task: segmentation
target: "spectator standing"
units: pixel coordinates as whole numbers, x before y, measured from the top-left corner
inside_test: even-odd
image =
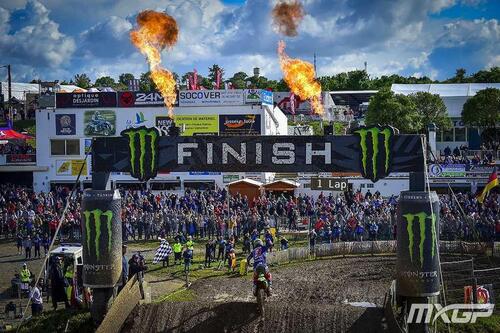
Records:
[[[40,248],[41,242],[41,240],[38,234],[34,237],[33,241],[34,249],[34,257],[37,258],[41,258]]]
[[[62,265],[62,257],[57,257],[51,267],[50,271],[51,289],[52,305],[54,310],[56,310],[58,306],[58,302],[64,301],[66,309],[70,307],[70,305],[66,296],[65,287],[66,281],[64,277]]]
[[[36,281],[32,281],[30,291],[30,296],[32,315],[33,317],[40,315],[43,311],[43,302],[42,295],[40,290],[37,286],[35,282]]]
[[[180,239],[177,239],[173,246],[174,258],[174,265],[181,264],[182,256],[182,245],[180,241]]]
[[[25,259],[31,259],[32,241],[30,235],[26,236],[23,242],[23,246],[25,250]]]

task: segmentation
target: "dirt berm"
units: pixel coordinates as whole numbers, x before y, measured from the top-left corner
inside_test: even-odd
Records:
[[[394,273],[394,257],[363,257],[325,260],[290,265],[271,269],[273,276],[273,296],[267,300],[264,317],[258,315],[255,300],[252,295],[250,278],[230,277],[223,277],[201,280],[194,283],[187,293],[189,301],[175,302],[164,302],[138,306],[128,318],[121,332],[298,332],[387,332],[382,308],[384,297]]]

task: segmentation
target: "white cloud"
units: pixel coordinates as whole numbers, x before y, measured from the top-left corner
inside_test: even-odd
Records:
[[[9,32],[10,26],[9,21],[12,17],[3,8],[0,12],[1,23],[0,28],[0,52],[2,55],[2,61],[12,63],[14,72],[19,78],[32,79],[26,75],[33,75],[34,71],[20,71],[15,67],[22,66],[30,66],[41,70],[50,68],[52,70],[68,64],[71,57],[76,48],[73,38],[60,33],[58,24],[53,21],[49,18],[49,10],[38,1],[29,1],[21,12],[26,18],[26,23],[19,26],[17,31]]]

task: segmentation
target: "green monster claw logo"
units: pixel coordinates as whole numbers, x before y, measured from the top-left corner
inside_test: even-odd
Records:
[[[423,267],[424,261],[424,244],[426,237],[426,225],[427,227],[426,219],[431,219],[431,257],[434,258],[436,251],[436,218],[434,214],[428,215],[424,211],[419,213],[413,214],[410,213],[401,215],[407,220],[407,230],[409,242],[408,244],[408,248],[411,261],[413,262],[413,250],[415,242],[415,236],[413,230],[413,222],[416,220],[419,226],[420,233],[419,236],[419,254],[420,266]]]
[[[362,128],[353,132],[359,135],[362,158],[361,157],[362,173],[363,177],[368,178],[375,182],[380,179],[385,177],[389,174],[391,165],[391,139],[394,134],[394,130],[389,127],[382,128],[376,127],[370,128]],[[379,170],[379,158],[381,149],[380,146],[382,144],[384,153],[383,155],[385,159],[383,165],[383,170]],[[368,141],[369,137],[371,141],[371,150],[368,146]],[[379,142],[382,136],[383,143]],[[370,167],[368,161],[370,159]],[[369,157],[371,153],[371,159]]]
[[[104,212],[100,209],[96,209],[89,211],[87,210],[83,212],[85,219],[86,236],[87,248],[90,256],[91,254],[91,216],[93,216],[95,228],[95,237],[94,241],[95,249],[95,254],[98,261],[100,258],[100,237],[102,233],[101,228],[101,218],[103,215],[106,219],[106,223],[108,239],[107,245],[109,253],[111,250],[111,246],[112,222],[113,212],[109,210]]]
[[[160,134],[156,128],[149,128],[143,126],[136,128],[132,128],[122,131],[121,135],[128,138],[129,146],[130,164],[131,168],[130,170],[131,176],[140,180],[141,181],[146,181],[155,177],[157,173],[158,153],[158,141]]]

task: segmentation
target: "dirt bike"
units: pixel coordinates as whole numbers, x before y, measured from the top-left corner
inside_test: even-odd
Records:
[[[269,283],[266,278],[266,271],[265,266],[261,265],[260,265],[255,268],[257,269],[256,270],[257,278],[255,282],[256,284],[256,296],[258,308],[258,311],[263,317],[264,313],[264,305],[267,293],[268,293]]]
[[[98,121],[93,121],[87,125],[85,131],[88,135],[95,134],[101,134],[105,136],[108,136],[112,131],[112,127],[111,123],[105,120],[96,120]]]

